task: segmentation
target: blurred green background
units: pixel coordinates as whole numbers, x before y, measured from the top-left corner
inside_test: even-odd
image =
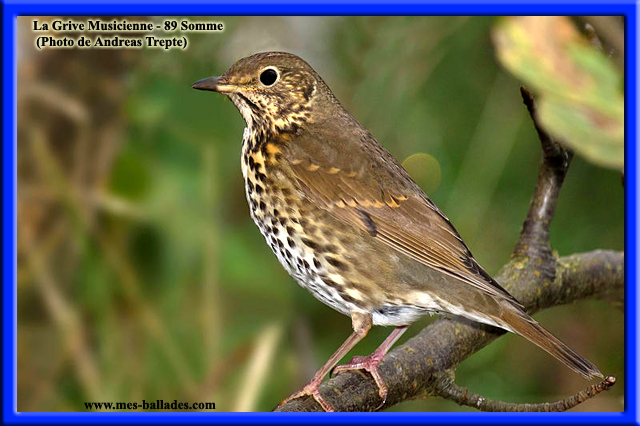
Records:
[[[236,108],[222,96],[191,90],[192,81],[222,73],[236,60],[261,50],[285,50],[302,56],[319,72],[345,106],[400,160],[453,222],[480,263],[493,275],[508,260],[532,196],[541,156],[538,138],[519,95],[519,82],[498,65],[490,36],[495,17],[247,17],[191,18],[225,23],[224,33],[190,33],[188,50],[134,49],[36,50],[30,17],[18,18],[18,411],[84,411],[84,401],[214,401],[218,411],[272,410],[279,401],[301,387],[350,333],[350,320],[314,299],[285,273],[250,219],[241,178],[239,152],[244,124]],[[567,397],[589,384],[523,338],[506,335],[462,364],[456,374],[458,383],[483,396],[514,402],[545,402]],[[597,249],[624,250],[624,198],[620,172],[600,168],[576,156],[562,190],[552,228],[552,245],[562,255]],[[577,407],[576,411],[622,411],[623,405],[623,310],[604,302],[586,301],[541,312],[535,318],[619,382],[613,389]],[[402,403],[391,411],[472,411],[436,397]],[[369,354],[384,338],[389,330],[377,326],[351,354]],[[412,326],[400,344],[433,319],[427,318]],[[160,24],[164,18],[147,18]]]

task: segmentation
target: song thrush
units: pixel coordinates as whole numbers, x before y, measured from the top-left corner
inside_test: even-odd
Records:
[[[246,121],[242,144],[242,170],[251,216],[282,265],[295,280],[321,301],[352,319],[353,333],[319,370],[309,384],[282,402],[305,395],[313,396],[326,411],[333,410],[317,390],[322,379],[352,347],[366,335],[371,325],[396,326],[381,346],[368,357],[354,357],[348,364],[335,368],[336,372],[354,369],[367,369],[376,381],[383,403],[388,391],[377,369],[385,354],[411,323],[426,313],[445,313],[492,325],[522,335],[586,378],[602,376],[597,367],[564,344],[524,312],[521,304],[497,283],[476,261],[452,224],[392,156],[341,104],[315,70],[298,56],[282,52],[265,52],[241,59],[220,77],[205,78],[193,84],[192,88],[217,92],[228,96]]]

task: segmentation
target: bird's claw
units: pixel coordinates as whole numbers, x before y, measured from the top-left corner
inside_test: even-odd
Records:
[[[335,411],[331,405],[323,398],[318,389],[319,384],[310,383],[300,390],[296,392],[278,404],[277,409],[284,405],[290,401],[304,396],[309,396],[313,397],[318,404],[322,407],[325,412],[333,412]]]
[[[330,373],[330,377],[341,372],[357,370],[365,370],[370,373],[378,387],[378,392],[382,401],[375,410],[377,411],[385,404],[388,394],[388,387],[380,375],[378,369],[379,364],[381,363],[382,359],[374,353],[369,356],[355,356],[346,364],[337,366],[331,369]]]

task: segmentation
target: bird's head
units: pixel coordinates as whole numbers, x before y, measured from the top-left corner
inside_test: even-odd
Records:
[[[191,85],[195,89],[213,91],[224,94],[229,97],[239,110],[248,126],[269,125],[277,134],[286,131],[295,131],[304,123],[310,119],[312,109],[318,104],[334,98],[329,89],[312,67],[296,55],[283,52],[263,52],[241,59],[233,65],[221,76],[202,79]]]

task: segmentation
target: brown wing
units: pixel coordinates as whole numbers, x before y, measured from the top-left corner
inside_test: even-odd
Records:
[[[520,304],[479,266],[455,229],[446,217],[409,176],[389,153],[377,143],[368,132],[362,130],[357,143],[340,143],[339,137],[335,135],[321,147],[317,147],[318,135],[310,134],[301,135],[283,147],[283,153],[289,164],[300,189],[306,196],[338,219],[367,232],[402,253],[427,266],[459,279],[487,293]]]

